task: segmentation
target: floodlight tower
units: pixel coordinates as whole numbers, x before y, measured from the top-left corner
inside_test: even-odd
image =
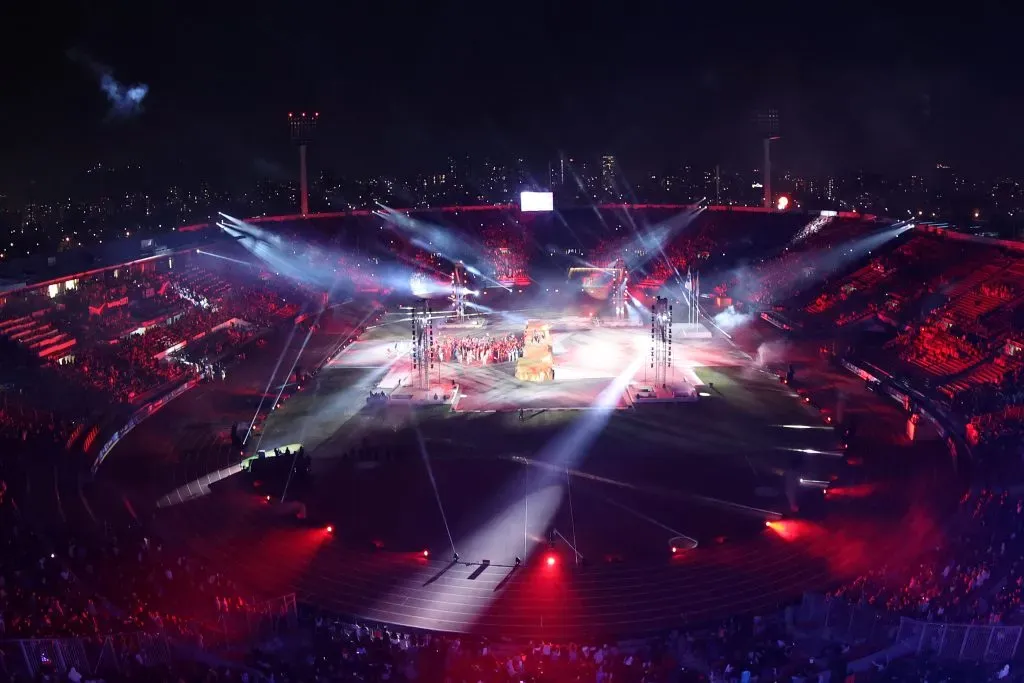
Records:
[[[763,140],[764,163],[763,174],[763,207],[770,211],[773,207],[771,184],[771,142],[780,138],[779,129],[779,118],[777,109],[768,109],[758,113],[758,128]]]
[[[309,214],[308,197],[307,154],[307,146],[314,140],[319,115],[318,111],[311,114],[303,112],[298,114],[292,113],[288,114],[289,125],[292,143],[298,145],[299,153],[299,187],[300,212],[303,217]]]

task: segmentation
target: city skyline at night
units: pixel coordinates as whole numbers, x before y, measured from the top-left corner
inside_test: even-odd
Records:
[[[293,173],[288,136],[280,121],[286,112],[305,108],[323,113],[310,163],[347,177],[406,176],[427,172],[450,155],[524,160],[541,168],[561,155],[591,158],[614,154],[627,177],[681,165],[751,168],[759,163],[757,115],[768,107],[777,112],[782,141],[775,151],[779,165],[807,175],[920,173],[938,163],[988,177],[1012,172],[1023,141],[1013,125],[1024,103],[1005,83],[1012,71],[1005,26],[994,13],[955,23],[942,16],[902,17],[863,12],[853,17],[779,11],[772,15],[714,16],[703,11],[614,7],[587,14],[570,5],[523,7],[511,15],[449,2],[401,13],[313,4],[299,12],[259,17],[223,4],[195,13],[158,2],[144,11],[127,5],[106,10],[71,6],[56,17],[15,17],[10,26],[23,29],[31,52],[5,45],[11,106],[2,114],[6,130],[15,131],[0,169],[0,192],[26,199],[43,183],[58,197],[74,190],[78,170],[100,162],[115,166],[144,163],[156,181],[172,185],[198,173],[210,182],[236,191],[264,178],[287,180]]]

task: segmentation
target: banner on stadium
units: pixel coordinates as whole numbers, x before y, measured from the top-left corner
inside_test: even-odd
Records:
[[[102,315],[106,309],[124,306],[128,304],[128,297],[126,296],[119,299],[104,303],[98,306],[89,306],[89,311],[90,315]]]

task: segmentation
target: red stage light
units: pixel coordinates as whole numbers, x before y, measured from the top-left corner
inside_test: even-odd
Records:
[[[428,549],[424,549],[422,552],[423,557],[429,557],[429,553],[430,554]]]
[[[765,526],[769,528],[771,528],[773,523],[771,520],[766,520],[765,522]]]
[[[332,525],[328,525],[325,530],[326,530],[327,533],[333,533],[334,529],[334,528]]]
[[[556,558],[554,554],[549,554],[546,559],[546,563],[548,567],[553,567],[556,563]]]

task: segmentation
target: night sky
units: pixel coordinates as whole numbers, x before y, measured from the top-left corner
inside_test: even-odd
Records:
[[[88,9],[80,4],[8,3],[0,16],[5,94],[0,120],[6,133],[0,164],[0,192],[18,196],[31,181],[48,189],[73,190],[75,176],[91,163],[142,163],[170,181],[201,175],[213,182],[249,184],[257,178],[292,175],[286,116],[289,111],[321,112],[321,140],[310,163],[344,174],[406,173],[440,168],[450,153],[522,158],[539,167],[562,151],[577,158],[614,152],[629,173],[681,163],[755,165],[758,151],[753,116],[760,107],[778,108],[784,140],[777,148],[779,163],[811,174],[866,169],[883,173],[922,170],[942,160],[970,173],[1013,172],[1024,152],[1022,79],[1017,18],[989,11],[970,16],[964,6],[934,5],[925,16],[893,16],[884,6],[827,4],[812,15],[774,3],[758,6],[724,2],[717,16],[682,2],[500,3],[477,2],[177,3],[158,0]],[[145,84],[150,90],[135,116],[112,116],[95,69],[107,69],[124,85]]]

